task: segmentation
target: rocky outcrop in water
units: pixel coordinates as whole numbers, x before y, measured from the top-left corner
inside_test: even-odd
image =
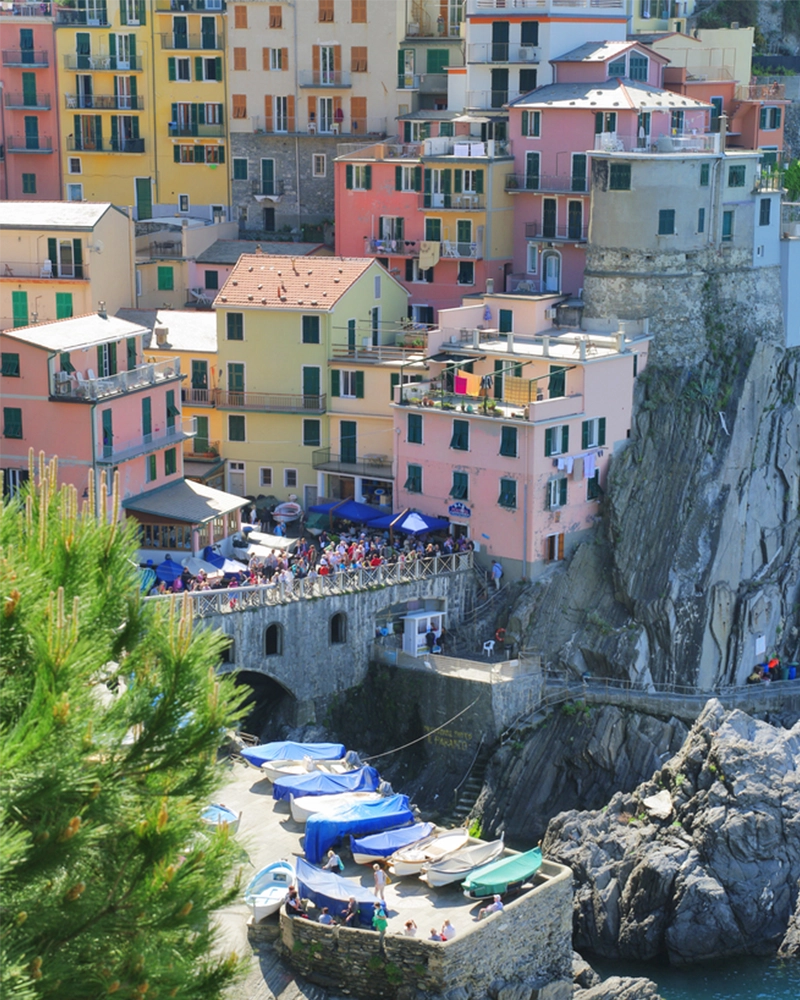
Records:
[[[738,710],[726,712],[717,700],[710,700],[678,754],[632,794],[618,793],[600,812],[563,812],[550,823],[542,846],[546,856],[572,867],[576,882],[574,905],[574,946],[602,955],[647,961],[666,954],[676,964],[729,955],[773,955],[784,937],[797,901],[800,866],[800,722],[788,731],[753,719]]]

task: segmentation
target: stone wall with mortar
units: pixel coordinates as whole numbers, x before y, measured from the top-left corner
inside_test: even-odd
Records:
[[[495,996],[518,985],[527,984],[528,996],[560,1000],[572,997],[572,874],[569,868],[544,861],[542,869],[547,881],[507,904],[503,912],[479,922],[457,926],[457,936],[447,944],[387,934],[382,945],[377,933],[341,927],[328,928],[312,921],[280,916],[281,934],[277,947],[296,969],[314,983],[363,998],[387,998],[405,1000],[427,996],[465,1000],[479,1000],[487,995],[490,985]]]

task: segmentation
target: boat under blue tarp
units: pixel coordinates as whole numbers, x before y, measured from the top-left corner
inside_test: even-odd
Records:
[[[450,523],[447,519],[433,517],[413,510],[384,516],[370,522],[370,528],[381,529],[390,529],[412,535],[417,535],[435,531],[445,531],[449,529]]]
[[[341,917],[351,896],[355,897],[359,910],[359,920],[362,925],[371,926],[374,910],[375,897],[372,890],[366,889],[357,881],[344,878],[329,871],[319,869],[299,857],[296,861],[296,875],[298,892],[301,898],[308,899],[320,908],[327,906],[334,917]]]
[[[371,767],[363,767],[341,774],[333,774],[322,771],[314,771],[307,774],[288,776],[273,781],[273,799],[287,801],[292,797],[326,795],[356,791],[374,791],[378,789],[381,780],[378,771]]]
[[[306,822],[304,848],[307,859],[313,864],[319,863],[327,851],[339,840],[347,835],[360,836],[379,832],[413,822],[415,818],[406,795],[395,794],[378,800],[360,803],[338,813],[330,812],[312,814]]]
[[[331,518],[338,518],[352,521],[356,523],[367,523],[383,515],[384,510],[350,499],[342,501],[336,500],[308,507],[308,513],[324,514]]]
[[[433,832],[434,824],[429,822],[419,822],[411,825],[389,830],[361,838],[350,837],[351,850],[353,854],[360,854],[373,856],[377,858],[388,857],[396,851],[428,836]]]
[[[345,745],[337,743],[298,743],[290,741],[276,741],[252,747],[244,747],[239,754],[249,763],[258,768],[262,763],[275,760],[295,760],[300,761],[307,757],[316,760],[339,760],[345,756]]]

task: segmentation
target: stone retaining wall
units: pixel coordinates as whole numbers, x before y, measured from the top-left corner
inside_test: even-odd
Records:
[[[280,950],[298,972],[321,986],[351,992],[358,997],[403,1000],[425,993],[442,998],[459,996],[460,1000],[484,997],[491,983],[496,990],[499,981],[511,986],[525,982],[532,988],[545,987],[548,1000],[572,997],[572,873],[568,867],[545,861],[541,870],[547,881],[507,905],[504,912],[477,923],[457,924],[458,936],[448,943],[438,943],[387,933],[382,948],[379,936],[373,932],[342,927],[332,928],[281,914]]]

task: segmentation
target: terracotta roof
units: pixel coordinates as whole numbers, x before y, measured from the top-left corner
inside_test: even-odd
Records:
[[[275,256],[263,254],[246,254],[241,256],[219,293],[214,303],[215,308],[259,308],[313,311],[329,311],[347,290],[376,262],[371,259],[361,258]]]
[[[509,107],[522,108],[542,108],[555,107],[566,110],[571,108],[601,110],[636,110],[643,107],[649,110],[662,107],[665,111],[674,109],[703,110],[710,108],[710,104],[690,98],[675,92],[653,87],[641,82],[615,78],[600,82],[589,81],[546,85],[510,103]]]

